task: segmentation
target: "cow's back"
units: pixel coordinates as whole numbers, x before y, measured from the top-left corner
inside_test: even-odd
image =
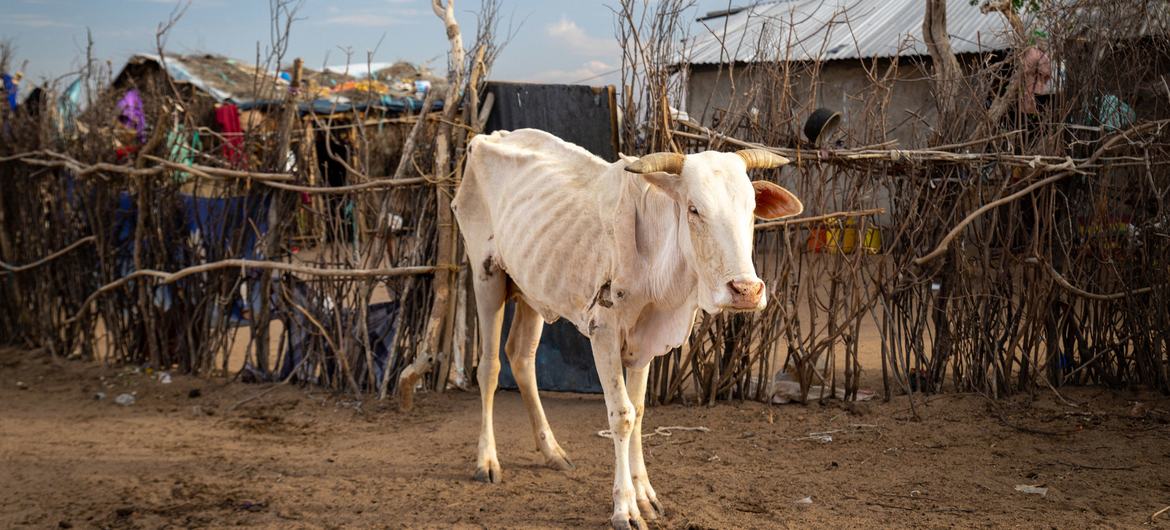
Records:
[[[528,302],[550,321],[561,315],[582,328],[587,318],[585,314],[598,288],[612,270],[613,248],[602,214],[604,204],[616,198],[610,165],[581,148],[542,131],[524,129],[478,136],[470,144],[464,179],[453,204],[471,259],[490,264],[506,273],[520,289]]]

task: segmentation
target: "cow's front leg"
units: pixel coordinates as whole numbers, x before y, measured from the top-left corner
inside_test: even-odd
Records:
[[[644,460],[642,444],[642,423],[645,401],[645,396],[648,374],[648,369],[645,367],[637,369],[627,369],[627,382],[629,397],[634,406],[635,412],[635,419],[630,444],[630,469],[636,497],[636,501],[641,513],[648,519],[654,519],[665,516],[665,512],[649,480]]]
[[[629,401],[623,377],[620,355],[620,342],[610,325],[594,326],[591,342],[595,362],[604,393],[608,415],[608,420],[614,444],[615,456],[615,475],[613,489],[614,510],[611,519],[612,526],[616,529],[647,528],[640,514],[630,471],[630,443],[636,416],[633,403]]]

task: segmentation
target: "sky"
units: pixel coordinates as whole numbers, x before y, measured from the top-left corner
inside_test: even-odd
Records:
[[[15,68],[28,61],[23,73],[34,82],[50,80],[77,69],[85,53],[87,28],[93,34],[95,58],[109,62],[115,73],[132,53],[155,51],[155,30],[177,6],[176,0],[0,0],[0,38],[16,45]],[[618,0],[501,0],[501,33],[510,27],[514,35],[499,57],[490,78],[497,80],[598,84],[615,83],[619,60],[613,9]],[[304,57],[307,67],[318,68],[326,64],[345,64],[348,50],[356,62],[364,63],[370,51],[374,62],[403,60],[444,71],[448,46],[442,24],[431,10],[429,0],[302,0],[290,36],[287,57]],[[183,17],[167,35],[166,50],[177,53],[208,52],[254,62],[258,49],[270,49],[269,0],[191,0]],[[455,0],[456,12],[468,47],[472,41],[480,0]],[[728,0],[697,0],[690,21],[708,11],[728,8]],[[696,22],[691,32],[702,27]]]

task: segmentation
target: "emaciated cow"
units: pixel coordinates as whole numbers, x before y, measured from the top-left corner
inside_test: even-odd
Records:
[[[498,350],[505,301],[516,299],[516,310],[505,349],[533,426],[536,444],[550,466],[566,470],[574,467],[551,432],[537,392],[534,359],[543,324],[564,317],[589,338],[603,390],[615,449],[614,509],[611,522],[615,528],[645,527],[643,516],[654,519],[664,511],[647,477],[640,436],[649,361],[680,345],[688,338],[699,308],[713,315],[724,310],[753,311],[764,308],[768,296],[751,260],[754,218],[774,219],[798,215],[804,208],[795,196],[775,183],[748,180],[747,170],[778,167],[789,161],[768,151],[708,152],[688,155],[661,153],[609,163],[544,131],[526,129],[478,136],[470,142],[464,179],[452,204],[464,238],[473,273],[483,352],[478,371],[482,402],[482,424],[475,479],[495,483],[502,479],[494,437],[492,411],[499,370]]]

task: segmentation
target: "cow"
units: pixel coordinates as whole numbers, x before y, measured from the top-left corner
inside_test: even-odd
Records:
[[[550,467],[565,470],[575,467],[550,430],[537,390],[534,361],[543,323],[565,318],[589,338],[606,405],[615,454],[612,527],[645,528],[645,520],[664,516],[662,505],[648,479],[640,437],[649,361],[681,345],[689,336],[698,312],[759,311],[767,302],[765,285],[756,274],[751,256],[754,218],[777,219],[799,214],[804,207],[793,194],[772,182],[748,180],[747,170],[779,167],[789,160],[765,150],[752,149],[729,153],[710,151],[694,154],[657,153],[638,158],[623,156],[612,164],[543,130],[525,129],[476,136],[469,144],[464,177],[452,203],[470,263],[483,350],[478,372],[482,404],[482,421],[474,479],[495,484],[502,479],[493,431],[493,398],[498,382],[498,352],[505,302],[515,299],[515,311],[505,350],[533,428],[536,445]]]

